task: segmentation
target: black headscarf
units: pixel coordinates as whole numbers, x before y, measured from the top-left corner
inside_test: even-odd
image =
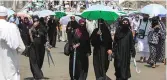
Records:
[[[130,30],[130,23],[129,19],[125,18],[121,21],[121,24],[119,28],[117,28],[115,35],[115,40],[117,40],[121,39],[127,35],[127,34]],[[125,21],[129,22],[128,23],[127,25],[126,23],[126,25],[122,23]]]
[[[143,19],[144,22],[147,22],[149,19],[149,15],[146,14],[142,15],[144,16]]]
[[[43,17],[42,17],[39,19],[40,23],[41,24],[45,26],[46,25],[45,21]]]
[[[72,27],[74,29],[78,28],[79,26],[78,22],[75,20],[74,21],[70,21],[67,26],[68,27]],[[71,19],[76,17],[73,16],[70,17]]]
[[[101,33],[102,31],[102,36],[103,38],[106,43],[111,42],[108,40],[111,40],[111,34],[107,26],[107,25],[103,19],[99,19],[98,22],[98,30],[100,27]]]
[[[154,27],[158,25],[159,25],[159,17],[153,17],[152,20],[152,29],[153,27],[155,32],[159,32],[160,28],[159,27],[155,28]]]
[[[152,20],[152,28],[156,26],[156,24],[157,26],[159,22],[158,21],[158,17],[153,17]]]

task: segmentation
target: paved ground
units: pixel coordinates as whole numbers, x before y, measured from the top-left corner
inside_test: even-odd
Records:
[[[69,63],[69,58],[63,54],[63,47],[65,43],[61,42],[56,44],[58,48],[56,48],[52,49],[52,55],[56,64],[56,66],[51,65],[51,67],[50,68],[47,61],[47,57],[45,56],[44,64],[42,69],[46,78],[47,76],[49,79],[50,80],[70,80],[69,75],[68,67]],[[158,67],[154,69],[149,67],[148,68],[146,63],[138,63],[138,67],[141,69],[141,73],[139,74],[135,72],[135,69],[132,63],[131,66],[131,70],[132,76],[130,80],[166,80],[165,77],[165,67],[162,63],[158,63]],[[32,77],[32,76],[29,65],[29,59],[27,57],[21,56],[20,55],[21,65],[20,63],[21,75],[21,80],[24,80],[26,78]],[[93,67],[92,56],[90,56],[89,61],[90,66],[89,67],[88,79],[86,80],[95,80],[95,76]],[[114,71],[113,61],[112,63],[111,61],[110,68],[107,73],[108,76],[113,80],[115,80]],[[139,56],[137,53],[137,60]]]

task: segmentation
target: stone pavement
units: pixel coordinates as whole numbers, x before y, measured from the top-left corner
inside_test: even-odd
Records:
[[[64,55],[63,52],[64,44],[66,43],[62,42],[58,42],[56,46],[58,47],[51,50],[56,66],[52,65],[49,68],[48,61],[46,54],[45,57],[44,64],[42,69],[45,76],[46,77],[50,79],[48,80],[70,80],[69,75],[68,67],[69,65],[69,57]],[[165,77],[165,67],[162,63],[158,63],[158,67],[154,69],[149,67],[148,68],[146,63],[138,63],[138,67],[141,69],[141,73],[139,74],[135,72],[135,68],[132,63],[131,66],[131,72],[132,76],[130,80],[166,80]],[[28,58],[21,55],[20,58],[20,64],[21,80],[26,80],[24,79],[32,77],[32,73],[31,73],[29,64],[29,60]],[[95,76],[93,67],[92,54],[89,58],[89,71],[87,80],[95,80]],[[108,76],[113,80],[115,80],[114,72],[115,72],[113,64],[113,60],[110,64],[110,67],[107,73]],[[139,57],[139,54],[137,54],[136,58],[138,61]]]

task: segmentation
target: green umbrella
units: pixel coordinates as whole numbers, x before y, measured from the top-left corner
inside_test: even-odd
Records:
[[[55,12],[55,16],[60,19],[61,17],[66,16],[66,13],[64,12]]]
[[[110,25],[116,21],[109,20],[105,22]]]
[[[117,20],[117,19],[119,16],[114,10],[107,6],[101,5],[97,4],[99,5],[94,5],[90,7],[84,11],[82,12],[81,16],[87,19],[91,20],[95,20],[102,19],[108,21],[109,20],[113,21]]]

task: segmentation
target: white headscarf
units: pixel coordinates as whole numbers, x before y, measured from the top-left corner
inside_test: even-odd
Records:
[[[8,12],[7,14],[7,8],[3,7],[5,6],[0,6],[0,16],[7,16]]]

